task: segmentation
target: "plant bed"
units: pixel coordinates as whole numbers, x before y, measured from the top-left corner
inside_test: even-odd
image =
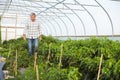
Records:
[[[101,54],[103,54],[103,58],[100,76],[100,80],[119,80],[120,78],[120,42],[118,41],[113,41],[106,38],[91,38],[83,40],[66,40],[64,41],[56,39],[50,36],[43,36],[43,41],[39,42],[38,54],[37,55],[37,60],[36,64],[38,65],[39,79],[42,80],[86,80],[93,80],[97,79],[97,75],[99,67],[100,60]],[[37,80],[36,77],[36,70],[34,70],[34,56],[31,56],[31,58],[28,54],[27,48],[27,41],[23,41],[22,38],[18,38],[20,39],[14,40],[4,41],[0,49],[2,48],[2,50],[0,50],[0,55],[4,56],[6,59],[6,64],[5,68],[10,71],[11,74],[14,75],[16,80]],[[16,49],[17,51],[17,75],[15,75],[15,71],[14,69],[16,64],[14,63],[16,58]],[[18,70],[22,68],[27,69],[21,74]],[[63,45],[63,47],[60,46]]]

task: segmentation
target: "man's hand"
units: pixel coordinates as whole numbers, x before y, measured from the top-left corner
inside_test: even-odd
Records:
[[[26,40],[26,36],[27,35],[23,34],[23,40],[27,41]]]
[[[42,35],[40,35],[39,38],[40,41],[42,41]]]

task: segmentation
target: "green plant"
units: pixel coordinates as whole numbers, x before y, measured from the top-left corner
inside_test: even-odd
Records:
[[[120,78],[120,59],[120,42],[118,41],[113,41],[106,38],[95,38],[95,37],[83,40],[69,40],[63,41],[56,39],[51,36],[44,36],[43,34],[43,41],[41,41],[39,42],[38,53],[37,63],[39,67],[39,72],[40,80],[96,80],[98,71],[100,59],[101,54],[103,54],[103,59],[100,77],[100,80],[119,80]],[[14,74],[13,67],[13,66],[15,59],[15,51],[17,48],[18,52],[18,70],[21,68],[25,68],[26,70],[23,75],[19,73],[15,78],[18,80],[22,80],[24,78],[24,80],[30,80],[29,76],[30,77],[34,80],[34,78],[36,79],[35,71],[33,68],[34,57],[32,56],[28,56],[27,43],[27,41],[23,41],[22,38],[20,38],[16,40],[13,39],[8,41],[4,41],[2,46],[0,48],[0,55],[5,57],[6,59],[7,57],[6,65],[6,69],[10,70],[11,74]],[[60,47],[62,43],[63,44],[62,51]],[[60,62],[61,64],[62,65],[58,66]],[[61,50],[62,52],[62,57],[61,54]],[[31,74],[34,74],[34,75],[31,76]],[[61,60],[60,58],[61,55]],[[27,77],[23,77],[24,76],[25,76]],[[8,56],[9,54],[9,58]]]

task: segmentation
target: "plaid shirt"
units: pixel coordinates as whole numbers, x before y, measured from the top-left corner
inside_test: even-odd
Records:
[[[28,21],[24,29],[24,34],[26,34],[27,38],[32,39],[38,38],[41,34],[41,29],[40,25],[38,21],[32,22],[33,21]]]

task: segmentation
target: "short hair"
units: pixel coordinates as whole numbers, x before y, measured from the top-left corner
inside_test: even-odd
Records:
[[[37,15],[33,12],[29,15],[32,16],[32,15],[36,16]]]

